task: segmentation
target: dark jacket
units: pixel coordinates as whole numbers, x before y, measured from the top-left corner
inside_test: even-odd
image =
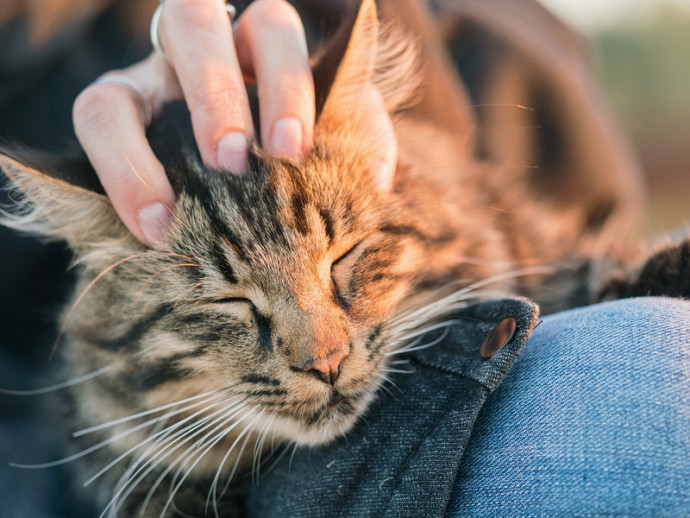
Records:
[[[593,86],[581,40],[533,0],[429,0],[430,12],[421,0],[379,0],[384,17],[398,19],[410,31],[419,34],[432,87],[420,107],[451,132],[459,125],[478,127],[524,126],[523,141],[535,144],[514,156],[513,132],[475,132],[471,151],[483,159],[527,164],[535,169],[535,196],[551,200],[565,215],[581,209],[599,226],[602,206],[611,221],[630,218],[639,192],[636,167]],[[488,392],[499,384],[535,324],[537,309],[525,300],[489,303],[465,310],[463,324],[453,327],[447,340],[409,356],[414,373],[396,376],[388,394],[385,390],[359,425],[347,438],[325,448],[297,451],[291,461],[289,454],[261,478],[259,487],[249,487],[248,512],[256,516],[380,516],[435,516],[443,514],[472,424]],[[0,140],[22,142],[42,149],[61,149],[73,136],[70,115],[73,98],[105,70],[123,67],[144,56],[148,48],[136,45],[120,23],[117,5],[137,5],[152,10],[158,1],[106,2],[112,10],[99,12],[87,21],[64,20],[65,35],[58,33],[39,50],[21,47],[29,44],[25,3],[0,0],[0,6],[17,5],[15,17],[0,16],[0,41],[5,42],[5,59],[0,59]],[[35,372],[49,366],[45,360],[54,341],[56,307],[67,291],[64,281],[56,281],[69,259],[61,248],[44,249],[36,242],[0,229],[0,373],[7,386],[32,386]],[[4,396],[0,398],[0,484],[5,508],[14,513],[13,502],[21,502],[22,509],[9,516],[38,516],[47,509],[55,510],[48,488],[53,487],[56,502],[63,492],[53,472],[19,474],[6,466],[21,449],[48,450],[53,446],[43,412],[29,401]],[[304,20],[310,43],[313,49],[355,3],[344,0],[293,0]],[[517,333],[511,342],[489,360],[481,360],[476,354],[487,333],[507,316],[517,319]],[[531,107],[516,123],[513,112],[490,107],[507,102]],[[137,42],[147,42],[145,31],[149,14],[136,18],[145,21]],[[37,429],[35,439],[16,431],[25,428]],[[38,485],[44,488],[45,505],[35,496]],[[577,186],[588,185],[590,195],[584,199]]]
[[[352,432],[330,445],[316,448],[305,447],[285,453],[274,466],[261,475],[259,485],[247,480],[246,515],[258,517],[402,517],[439,517],[445,514],[462,456],[477,415],[487,397],[503,380],[537,323],[538,307],[526,299],[508,299],[472,305],[451,318],[461,321],[448,329],[447,337],[432,347],[407,354],[410,372],[392,377],[395,384],[389,384]],[[509,337],[508,343],[489,358],[480,357],[480,347],[498,324],[510,318],[516,319],[515,335],[495,333],[488,340],[498,347]],[[447,331],[440,329],[428,335],[422,343],[431,343]],[[265,469],[272,464],[268,459]]]

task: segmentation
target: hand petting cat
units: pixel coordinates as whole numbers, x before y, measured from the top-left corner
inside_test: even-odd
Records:
[[[76,133],[122,221],[137,238],[146,243],[162,240],[169,225],[171,210],[176,200],[163,168],[148,145],[145,134],[147,103],[155,117],[166,102],[184,97],[191,112],[195,136],[202,159],[209,166],[241,174],[245,171],[248,142],[254,138],[254,129],[244,81],[256,81],[260,99],[261,142],[265,149],[278,156],[299,162],[311,149],[315,115],[314,87],[302,23],[294,8],[284,0],[262,0],[253,2],[232,25],[222,1],[167,0],[161,10],[158,36],[162,52],[154,52],[145,60],[126,69],[106,73],[104,78],[119,77],[119,81],[94,83],[83,91],[74,103],[73,116]],[[372,126],[393,129],[378,92],[372,86],[370,95],[363,95],[363,101],[371,105]],[[382,184],[389,184],[397,154],[393,140],[381,168]],[[140,96],[135,89],[122,87],[128,80],[141,87]]]

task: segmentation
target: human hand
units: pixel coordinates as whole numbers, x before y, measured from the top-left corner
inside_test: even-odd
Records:
[[[82,92],[75,102],[73,113],[76,134],[122,221],[140,241],[150,244],[162,239],[169,224],[175,196],[163,169],[150,148],[145,137],[146,105],[151,105],[154,118],[159,113],[164,102],[184,98],[190,109],[195,136],[204,164],[240,174],[246,170],[247,144],[254,132],[243,76],[255,76],[260,99],[261,137],[264,149],[277,156],[300,161],[311,148],[314,123],[314,89],[303,28],[298,13],[284,0],[257,0],[248,7],[232,27],[223,2],[216,0],[166,0],[161,14],[158,36],[166,57],[156,51],[142,62],[123,70],[106,74],[124,76],[141,86],[142,100],[136,90],[112,83],[94,83]]]

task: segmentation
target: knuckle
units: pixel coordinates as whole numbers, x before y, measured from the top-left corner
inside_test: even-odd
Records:
[[[193,85],[189,100],[192,111],[199,111],[211,113],[217,113],[220,117],[232,111],[240,104],[241,95],[234,82],[227,78],[212,78],[204,77],[195,81]]]
[[[280,28],[288,27],[294,29],[302,30],[302,21],[296,9],[290,4],[284,0],[261,0],[251,4],[247,9],[243,15],[251,24],[259,25],[267,29],[282,27]]]
[[[114,96],[120,95],[119,89],[115,85],[103,84],[95,84],[88,87],[77,96],[73,108],[73,121],[77,130],[83,129],[87,130],[94,127],[101,127],[111,122],[114,109]]]
[[[276,88],[277,98],[283,101],[282,104],[294,105],[298,112],[306,111],[312,102],[313,93],[313,87],[310,78],[304,74],[297,72],[284,72],[277,77]]]
[[[185,24],[190,24],[199,27],[206,28],[214,25],[219,16],[219,11],[217,3],[206,0],[168,0],[165,5],[161,17],[164,20],[170,17],[180,20],[184,20]]]

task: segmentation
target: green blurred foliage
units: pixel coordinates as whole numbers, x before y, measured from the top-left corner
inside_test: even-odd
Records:
[[[614,108],[633,131],[646,131],[649,123],[666,125],[680,123],[690,126],[690,11],[668,4],[651,13],[646,19],[641,19],[605,30],[596,35],[594,41],[599,57],[600,74],[603,85]]]
[[[606,95],[630,136],[639,155],[650,186],[651,214],[650,231],[679,224],[690,217],[690,10],[668,4],[663,4],[646,15],[600,31],[592,36],[597,56],[599,76]]]

